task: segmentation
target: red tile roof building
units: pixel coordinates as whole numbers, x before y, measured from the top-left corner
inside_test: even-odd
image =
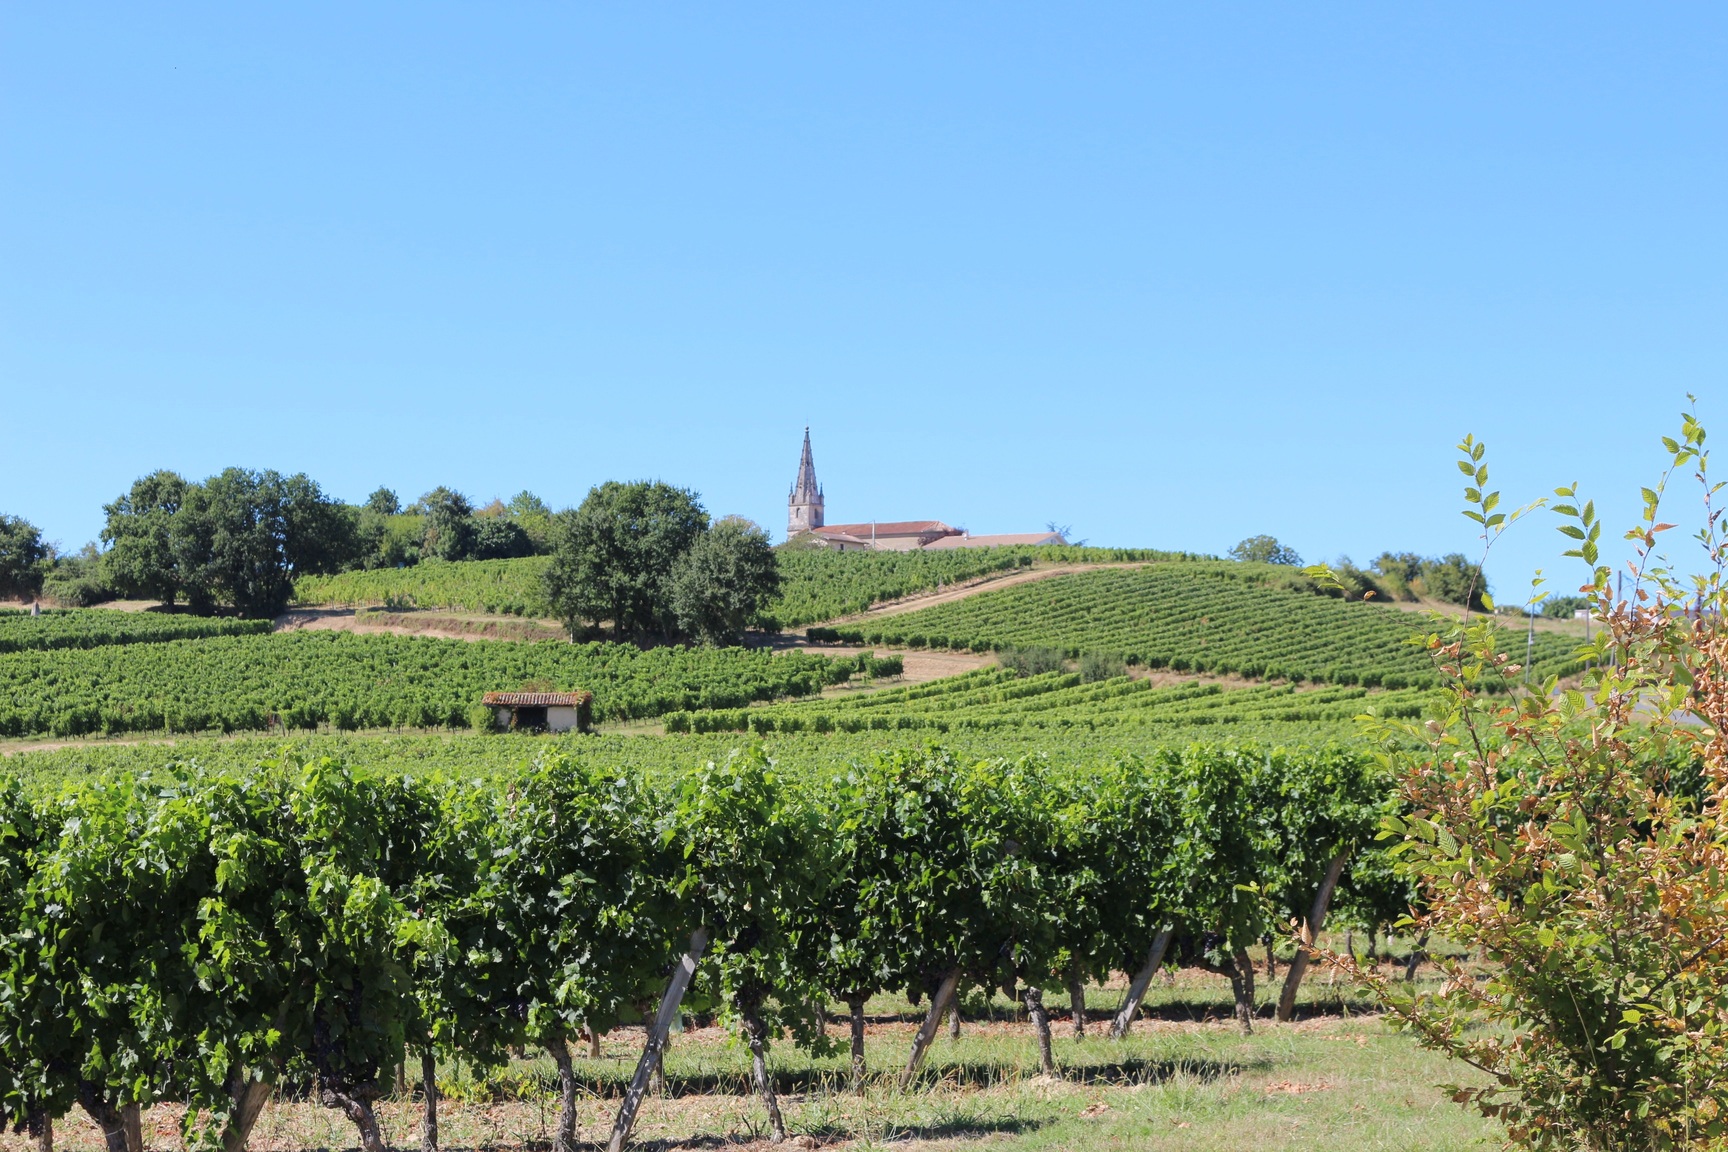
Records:
[[[483,694],[482,704],[493,710],[495,726],[502,729],[558,732],[573,731],[590,731],[592,727],[592,694],[585,691],[563,693],[553,692],[494,691]]]
[[[803,536],[829,549],[841,551],[878,550],[895,551],[1067,543],[1060,533],[1052,532],[973,537],[963,529],[935,520],[826,524],[824,493],[816,478],[808,426],[806,427],[798,472],[789,494],[788,540]]]

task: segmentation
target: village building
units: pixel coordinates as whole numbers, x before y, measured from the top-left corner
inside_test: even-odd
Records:
[[[815,530],[815,535],[821,538],[856,542],[872,550],[895,551],[909,551],[924,548],[941,539],[960,536],[964,531],[951,527],[939,521],[876,522],[826,526]]]
[[[927,550],[942,550],[962,548],[980,548],[991,547],[1064,545],[1068,543],[1060,532],[1047,531],[1030,533],[975,535],[965,532],[955,535],[943,536],[924,546]]]
[[[798,539],[834,551],[902,551],[1037,545],[1063,545],[1067,543],[1060,532],[1027,533],[973,536],[963,528],[955,528],[939,520],[877,521],[828,525],[825,520],[825,496],[815,474],[809,430],[806,426],[798,472],[789,493],[787,541]]]
[[[545,692],[507,692],[497,691],[484,693],[482,703],[493,710],[497,727],[506,730],[544,731],[554,733],[573,731],[587,732],[592,730],[591,693],[584,691],[567,693]]]

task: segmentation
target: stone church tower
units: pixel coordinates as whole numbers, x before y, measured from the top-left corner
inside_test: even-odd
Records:
[[[799,470],[789,496],[788,539],[807,531],[824,526],[824,497],[815,475],[808,428],[806,426]]]

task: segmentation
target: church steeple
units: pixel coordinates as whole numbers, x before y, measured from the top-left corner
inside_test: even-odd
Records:
[[[788,539],[799,534],[824,525],[824,495],[816,479],[808,426],[806,427],[798,473],[789,495]]]

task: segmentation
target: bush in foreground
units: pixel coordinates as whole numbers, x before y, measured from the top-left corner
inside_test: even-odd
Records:
[[[1495,967],[1482,984],[1453,963],[1442,991],[1418,996],[1340,956],[1328,960],[1365,980],[1418,1039],[1489,1074],[1490,1085],[1456,1089],[1454,1098],[1504,1121],[1516,1144],[1538,1150],[1582,1148],[1610,1152],[1717,1147],[1728,1134],[1728,776],[1728,588],[1721,571],[1721,512],[1713,510],[1703,429],[1688,415],[1681,438],[1665,440],[1672,464],[1657,487],[1644,490],[1643,521],[1626,536],[1634,547],[1630,598],[1616,600],[1598,546],[1602,526],[1591,503],[1578,504],[1575,488],[1558,489],[1562,528],[1591,572],[1585,591],[1599,627],[1582,687],[1561,689],[1554,679],[1530,691],[1521,668],[1496,650],[1492,622],[1464,623],[1427,641],[1446,684],[1446,715],[1408,732],[1418,753],[1391,757],[1409,813],[1385,820],[1405,875],[1416,880],[1425,910],[1413,920],[1415,929],[1481,950]],[[1658,537],[1673,526],[1658,519],[1669,476],[1691,467],[1705,490],[1702,576],[1687,580],[1656,557]],[[1488,546],[1518,514],[1497,513],[1479,443],[1463,443],[1469,512]]]

